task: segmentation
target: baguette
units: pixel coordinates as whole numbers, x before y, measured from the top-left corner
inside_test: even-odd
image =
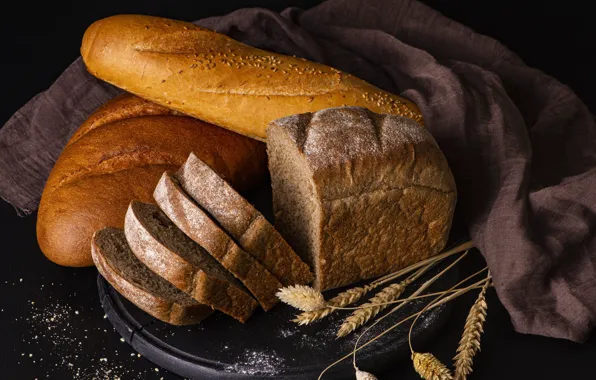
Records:
[[[83,37],[81,55],[90,73],[111,84],[167,107],[259,140],[266,140],[266,128],[271,121],[285,116],[345,105],[365,107],[375,112],[401,115],[422,123],[422,114],[413,102],[389,93],[351,75],[327,66],[302,59],[269,52],[245,45],[226,36],[190,23],[143,15],[117,15],[97,21],[89,27]]]

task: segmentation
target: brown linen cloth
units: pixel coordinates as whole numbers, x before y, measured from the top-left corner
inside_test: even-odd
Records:
[[[520,58],[493,39],[478,34],[418,2],[410,0],[332,0],[307,11],[288,9],[280,15],[263,9],[243,9],[226,16],[201,20],[198,24],[219,31],[248,44],[325,63],[351,73],[385,89],[414,100],[423,111],[427,126],[447,156],[459,188],[459,210],[474,241],[488,261],[499,297],[509,312],[518,332],[585,341],[594,324],[596,311],[596,130],[593,117],[585,106],[570,89],[540,71],[527,67]],[[0,132],[0,195],[24,214],[35,210],[47,175],[69,136],[95,108],[119,92],[90,76],[80,59],[71,65],[49,90],[37,96],[14,115]]]

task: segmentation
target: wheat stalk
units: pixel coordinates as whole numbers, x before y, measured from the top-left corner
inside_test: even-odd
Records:
[[[357,302],[368,292],[388,282],[429,264],[438,262],[449,256],[471,248],[474,246],[472,241],[467,241],[436,256],[426,259],[395,272],[381,277],[367,285],[363,287],[357,287],[344,291],[328,301],[326,306],[315,310],[305,311],[298,316],[292,321],[300,325],[307,325],[324,318],[338,309]]]
[[[386,308],[389,304],[381,304],[393,301],[403,293],[407,285],[406,280],[396,284],[392,284],[386,287],[372,297],[368,302],[361,305],[362,308],[355,311],[348,317],[343,322],[337,333],[338,338],[344,337],[366,323],[377,315],[381,311]]]
[[[412,355],[412,360],[416,371],[424,380],[452,380],[453,376],[448,368],[438,359],[430,353],[420,353],[414,352]]]
[[[336,310],[335,307],[344,307],[354,303],[361,299],[367,292],[378,286],[373,284],[362,287],[357,287],[349,289],[339,294],[327,302],[327,306],[317,310],[304,312],[296,316],[296,317],[293,321],[301,325],[307,325],[313,322],[324,318]]]
[[[345,319],[337,333],[338,338],[345,336],[367,323],[370,319],[374,318],[377,314],[386,308],[404,292],[407,286],[424,274],[436,264],[432,262],[420,269],[414,274],[399,283],[389,285],[373,296],[368,302],[363,304],[348,317]]]
[[[380,312],[385,309],[403,293],[407,287],[434,266],[437,262],[431,262],[401,282],[396,284],[391,284],[376,294],[366,303],[362,305],[348,317],[345,319],[337,333],[338,338],[344,337],[365,324]],[[404,303],[408,302],[406,299]]]
[[[485,321],[487,313],[486,292],[489,283],[490,271],[487,276],[487,280],[485,284],[481,289],[479,294],[475,302],[472,306],[466,320],[461,340],[457,349],[457,353],[454,358],[455,372],[455,380],[465,380],[472,371],[473,358],[480,349],[480,341],[483,330],[483,325]]]
[[[276,294],[281,301],[303,311],[312,311],[321,309],[327,306],[327,304],[322,294],[318,291],[308,286],[300,285],[287,286],[289,287],[280,288]]]
[[[441,301],[441,299],[448,293],[446,292],[442,295],[441,295],[424,307],[414,320],[410,327],[408,335],[408,341],[412,355],[412,359],[415,370],[426,380],[442,380],[453,379],[453,375],[446,366],[430,353],[419,354],[413,350],[411,337],[414,326],[422,314],[428,309]],[[487,269],[486,267],[483,269],[475,273],[463,280],[466,281]],[[490,272],[483,282],[483,286],[487,286],[490,281]]]
[[[325,373],[333,367],[352,356],[355,360],[355,354],[377,341],[387,334],[411,319],[415,318],[423,312],[418,312],[403,319],[387,329],[359,347],[355,346],[353,351],[350,353],[345,355],[329,365],[319,375],[318,379],[321,380]],[[433,302],[431,306],[426,310],[435,308],[447,303],[474,289],[478,288],[479,285],[484,284],[485,280],[482,280],[469,286],[462,288],[457,287],[467,280],[462,281],[444,293],[451,293],[451,294],[437,302]],[[393,311],[392,309],[388,314],[384,315],[381,319],[388,317]]]

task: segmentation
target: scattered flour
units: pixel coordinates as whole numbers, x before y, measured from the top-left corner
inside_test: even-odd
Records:
[[[237,363],[225,367],[225,371],[249,375],[277,375],[280,371],[280,367],[284,364],[285,360],[277,356],[273,350],[271,354],[260,351],[252,350],[245,350],[243,356],[239,357]]]
[[[99,322],[88,323],[90,319],[96,316],[95,311],[84,312],[75,309],[63,300],[57,300],[50,295],[46,295],[43,299],[27,302],[29,309],[27,315],[21,318],[26,324],[28,328],[23,338],[18,365],[36,365],[43,374],[40,378],[54,379],[59,378],[66,378],[78,380],[130,380],[159,379],[158,373],[152,368],[139,370],[136,361],[140,360],[141,356],[135,353],[127,355],[132,349],[127,345],[123,346],[122,351],[118,350],[106,350],[101,342],[111,339],[119,339],[118,334],[111,334],[114,330],[103,317]],[[54,347],[48,350],[47,346]],[[65,373],[71,374],[65,377]]]

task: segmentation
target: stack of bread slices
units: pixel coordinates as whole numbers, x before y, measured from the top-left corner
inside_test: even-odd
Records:
[[[125,217],[124,230],[108,227],[95,232],[92,241],[92,257],[100,273],[124,296],[146,312],[163,321],[176,325],[196,323],[217,309],[244,323],[259,305],[265,310],[271,309],[277,302],[275,294],[281,286],[296,284],[309,284],[314,278],[307,264],[303,262],[270,223],[257,210],[214,171],[192,153],[186,162],[176,173],[164,172],[153,194],[157,205],[136,201],[131,202]]]

